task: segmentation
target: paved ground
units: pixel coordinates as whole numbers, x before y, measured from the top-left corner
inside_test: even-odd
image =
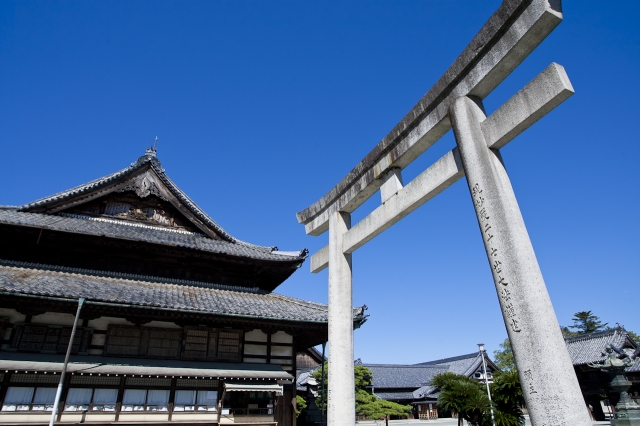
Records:
[[[426,420],[393,420],[389,422],[389,426],[416,426],[420,425],[425,426],[458,426],[458,419],[446,419]],[[385,421],[377,422],[367,421],[369,422],[356,422],[357,425],[366,426],[385,426]],[[610,421],[601,421],[599,422],[593,422],[594,425],[610,425]],[[528,416],[525,416],[525,426],[531,426]],[[468,424],[464,421],[465,426]]]

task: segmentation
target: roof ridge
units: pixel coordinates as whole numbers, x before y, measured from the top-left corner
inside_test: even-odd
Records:
[[[441,369],[445,368],[444,366],[436,365],[431,365],[409,364],[371,364],[363,363],[362,366],[367,367],[367,366],[380,367],[406,368],[426,368]]]
[[[293,303],[295,303],[299,305],[303,305],[311,308],[314,309],[322,310],[323,305],[324,307],[329,306],[316,302],[314,302],[296,298],[289,296],[287,296],[272,292],[271,294],[277,298],[284,299]]]
[[[456,361],[464,359],[467,359],[478,356],[478,352],[473,352],[473,353],[462,355],[431,361],[415,364],[416,365],[428,365],[443,364],[449,362]]]
[[[117,179],[132,173],[144,166],[147,165],[152,169],[173,195],[210,228],[211,228],[225,240],[229,242],[265,251],[270,252],[277,250],[276,246],[263,246],[250,243],[240,240],[232,236],[216,222],[187,195],[168,177],[156,156],[154,151],[148,151],[136,161],[127,167],[105,176],[90,181],[86,183],[22,205],[17,208],[18,211],[27,211],[35,207],[41,206],[49,202],[56,201],[93,190]]]
[[[225,238],[237,244],[239,240],[238,240],[232,236],[226,231],[206,213],[189,197],[166,175],[165,171],[162,167],[160,161],[154,156],[145,155],[138,160],[139,161],[144,158],[148,158],[148,161],[151,167],[162,181],[178,199],[184,203],[201,219],[208,223],[210,225]]]
[[[571,337],[564,338],[565,342],[571,342],[583,340],[588,340],[595,337],[600,337],[609,334],[615,335],[619,331],[623,332],[628,334],[626,329],[622,326],[618,326],[603,330]]]
[[[125,273],[69,267],[65,266],[44,264],[29,262],[24,262],[4,259],[0,259],[0,265],[25,269],[40,269],[69,274],[88,275],[98,277],[113,278],[139,282],[158,283],[172,285],[181,285],[187,287],[196,287],[235,291],[248,293],[265,294],[270,293],[257,287],[245,287],[211,283],[180,279],[159,277],[146,275]]]
[[[72,195],[74,192],[85,191],[91,188],[92,185],[109,182],[134,170],[139,164],[140,159],[127,167],[105,176],[92,180],[88,182],[71,188],[33,201],[19,206],[18,209],[22,211],[46,203],[44,202],[52,201],[58,198]]]

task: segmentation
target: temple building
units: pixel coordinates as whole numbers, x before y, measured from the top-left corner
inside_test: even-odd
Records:
[[[615,405],[619,402],[620,394],[612,388],[610,383],[612,378],[609,373],[594,366],[606,360],[607,356],[606,349],[607,345],[611,345],[615,350],[619,359],[632,359],[633,363],[625,369],[625,375],[632,385],[628,392],[630,396],[636,403],[640,403],[640,348],[622,325],[617,327],[565,339],[568,351],[572,361],[582,394],[589,409],[592,418],[597,421],[604,420],[608,417],[612,417],[615,413]]]
[[[474,378],[480,381],[485,381],[482,359],[479,352],[473,353],[410,365],[382,364],[361,364],[373,372],[372,393],[381,399],[413,406],[413,416],[417,419],[434,419],[440,417],[451,417],[451,413],[439,409],[437,403],[439,388],[431,386],[430,382],[435,375],[449,372]],[[499,369],[483,350],[487,371],[487,379],[491,383],[493,373]]]
[[[484,350],[482,355],[478,352],[416,364],[373,364],[363,363],[361,359],[355,360],[353,364],[365,367],[372,372],[372,383],[370,387],[371,393],[379,399],[412,406],[412,412],[409,416],[415,419],[427,420],[445,417],[451,417],[452,413],[438,408],[439,388],[431,385],[431,381],[437,374],[450,373],[467,376],[482,382],[488,380],[490,384],[493,379],[493,373],[499,369]],[[315,421],[319,421],[319,411],[313,402],[320,394],[320,383],[313,377],[313,373],[321,367],[317,365],[306,368],[299,368],[296,383],[298,393],[308,401],[309,407],[313,407],[314,413],[307,413],[307,419],[311,418]],[[484,356],[487,374],[485,378],[482,360]],[[366,420],[363,416],[360,420]]]
[[[287,252],[238,240],[225,231],[170,180],[152,148],[129,167],[83,185],[21,206],[0,206],[0,325],[3,338],[0,349],[0,424],[48,424],[80,300],[84,299],[62,390],[56,423],[118,424],[214,424],[295,425],[296,355],[327,341],[327,306],[277,294],[272,291],[300,267],[307,255],[307,250]],[[354,327],[365,321],[364,308],[354,309]]]

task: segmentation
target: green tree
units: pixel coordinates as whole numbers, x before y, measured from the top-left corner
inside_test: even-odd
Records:
[[[519,426],[524,424],[524,419],[521,407],[525,405],[524,396],[520,383],[517,370],[515,367],[507,371],[499,371],[495,373],[493,382],[490,386],[490,389],[495,408],[494,413],[497,426]]]
[[[476,425],[481,424],[482,413],[489,412],[490,404],[488,398],[485,393],[482,392],[478,381],[465,376],[448,372],[436,375],[432,380],[430,385],[440,387],[440,393],[438,399],[438,406],[445,410],[453,412],[458,414],[458,425],[462,425],[464,420]]]
[[[592,311],[582,311],[574,314],[573,320],[573,324],[568,328],[575,329],[579,336],[580,335],[592,333],[598,331],[605,330],[608,324],[608,323],[602,324],[599,317],[592,314]]]
[[[566,326],[561,326],[561,332],[564,338],[568,338],[575,337],[580,335],[580,333],[569,330],[570,329]]]
[[[356,405],[355,410],[357,415],[363,415],[371,419],[378,419],[388,415],[395,416],[407,416],[411,410],[411,406],[398,404],[390,401],[381,400],[371,393],[370,387],[373,380],[373,373],[368,369],[362,366],[354,366],[355,395]],[[325,413],[326,411],[326,388],[325,383],[322,383],[321,369],[317,369],[313,374],[313,376],[325,391]],[[321,409],[323,408],[320,396],[316,401],[316,405]],[[325,361],[325,381],[328,376],[328,363]]]
[[[296,395],[296,417],[299,417],[301,412],[306,408],[307,408],[307,401],[303,400],[305,399],[299,395]]]
[[[524,418],[520,407],[523,403],[523,396],[516,369],[512,369],[507,372],[497,372],[494,378],[494,383],[490,385],[493,403],[491,404],[486,393],[485,385],[469,377],[452,373],[445,373],[437,375],[432,379],[431,384],[440,388],[440,394],[438,400],[438,404],[441,408],[458,414],[458,424],[461,425],[464,420],[475,426],[488,426],[492,424],[490,407],[493,407],[496,426],[519,426],[524,424]]]
[[[495,363],[501,370],[506,371],[513,369],[515,367],[515,363],[514,356],[510,341],[507,337],[499,346],[502,349],[494,351],[494,359]]]
[[[592,314],[592,311],[582,311],[574,314],[573,320],[574,324],[570,326],[561,326],[561,331],[564,338],[569,338],[600,331],[613,329],[605,322],[603,325],[599,317]],[[628,335],[636,344],[640,345],[640,336],[634,332],[627,330]],[[570,328],[577,330],[572,332]]]

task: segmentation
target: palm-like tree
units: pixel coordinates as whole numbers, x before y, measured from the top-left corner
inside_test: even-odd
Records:
[[[438,398],[438,404],[442,409],[458,413],[458,426],[462,425],[463,420],[467,420],[473,426],[491,426],[490,410],[491,404],[483,387],[477,380],[451,373],[443,373],[434,377],[431,384],[440,388],[440,394]],[[517,371],[514,369],[507,372],[497,373],[494,377],[494,383],[490,386],[493,398],[493,407],[496,426],[520,426],[524,424],[524,419],[521,409],[523,402],[523,396],[518,377]]]

